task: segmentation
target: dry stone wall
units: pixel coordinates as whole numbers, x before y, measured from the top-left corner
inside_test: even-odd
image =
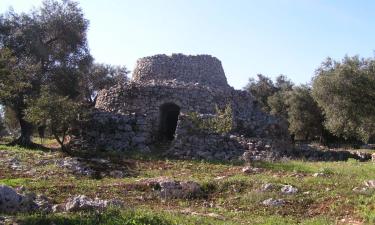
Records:
[[[96,108],[109,112],[124,114],[134,113],[141,114],[145,114],[147,123],[151,128],[149,131],[151,137],[155,138],[158,131],[160,120],[160,106],[166,103],[173,103],[180,107],[181,113],[196,112],[203,114],[216,114],[216,106],[223,109],[228,105],[232,106],[234,123],[234,130],[241,132],[245,132],[246,136],[265,137],[274,137],[288,139],[287,125],[281,120],[262,112],[254,103],[254,99],[249,93],[231,88],[225,89],[215,89],[210,87],[175,81],[155,81],[145,83],[131,82],[124,86],[119,86],[106,90],[101,91],[97,100]]]
[[[148,130],[151,128],[146,124],[145,115],[135,114],[135,113],[123,115],[124,114],[116,114],[100,111],[93,111],[85,121],[80,121],[79,128],[72,137],[71,146],[74,149],[96,150],[101,151],[122,151],[122,152],[134,150],[138,150],[146,152],[149,151],[148,145],[150,139]]]
[[[227,135],[216,134],[197,131],[193,133],[185,133],[184,128],[188,123],[182,115],[192,112],[200,114],[212,115],[216,113],[216,108],[223,109],[229,105],[232,109],[233,123],[232,131],[244,137],[275,139],[288,142],[289,138],[286,123],[261,111],[252,97],[248,92],[236,90],[228,85],[221,62],[214,57],[206,55],[190,56],[175,54],[171,56],[159,55],[143,58],[138,61],[131,81],[121,86],[117,86],[99,92],[95,108],[102,113],[94,114],[92,121],[87,124],[83,133],[75,138],[95,149],[112,149],[125,151],[134,147],[142,148],[158,141],[161,124],[166,118],[161,116],[162,107],[166,104],[173,104],[178,110],[180,115],[174,141],[169,152],[182,157],[199,157],[209,159],[232,159],[236,158],[247,149],[239,140],[232,139]],[[131,124],[138,124],[143,128],[136,131]],[[209,154],[206,149],[213,149]],[[187,153],[190,148],[193,152]],[[178,154],[179,150],[184,154]]]
[[[180,115],[178,125],[176,131],[176,137],[170,148],[166,153],[166,156],[185,159],[225,160],[232,161],[242,160],[246,151],[245,157],[247,161],[252,160],[252,161],[263,160],[272,161],[280,158],[287,152],[290,145],[283,140],[259,138],[254,137],[250,138],[237,133],[220,134],[206,130],[203,130],[197,127],[196,124],[189,115]],[[203,119],[213,116],[211,115],[199,114],[201,115],[197,115]]]
[[[181,54],[172,54],[171,56],[163,55],[156,55],[142,58],[137,61],[137,65],[133,73],[133,81],[142,83],[153,80],[176,80],[184,82],[190,82],[202,85],[214,87],[229,88],[221,62],[217,58],[207,55],[188,56]]]

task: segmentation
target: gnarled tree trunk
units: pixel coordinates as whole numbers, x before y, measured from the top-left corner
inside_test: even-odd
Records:
[[[19,121],[21,132],[21,133],[20,137],[15,140],[11,143],[9,144],[14,145],[19,145],[25,147],[31,147],[38,146],[30,140],[33,133],[33,125],[29,122],[24,119],[24,115],[23,110],[19,109],[15,109],[16,114]]]

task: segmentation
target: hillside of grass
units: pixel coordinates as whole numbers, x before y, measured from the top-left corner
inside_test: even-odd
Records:
[[[354,188],[360,189],[365,181],[375,179],[375,164],[368,162],[349,161],[345,162],[319,162],[289,161],[273,163],[257,163],[252,166],[258,168],[257,172],[246,174],[241,171],[245,164],[232,164],[221,162],[215,162],[180,160],[171,160],[144,155],[95,155],[115,163],[127,175],[123,178],[112,178],[108,177],[96,178],[76,175],[67,170],[56,165],[55,160],[67,157],[56,150],[28,149],[19,147],[0,145],[0,183],[16,188],[23,186],[26,190],[39,194],[44,194],[56,204],[63,203],[68,197],[81,194],[94,198],[122,200],[125,204],[124,208],[112,208],[100,213],[91,212],[69,213],[0,215],[8,221],[14,221],[20,224],[157,224],[375,224],[375,189],[367,189],[363,191],[355,191]],[[141,179],[165,177],[180,181],[197,181],[204,191],[204,196],[191,199],[163,199],[153,194],[153,190],[142,184]],[[268,191],[261,191],[262,185],[269,183],[280,185],[291,185],[299,189],[296,195],[283,195],[278,188]],[[262,201],[270,198],[285,200],[285,205],[272,207],[263,205]],[[5,163],[15,159],[20,163],[16,170]]]

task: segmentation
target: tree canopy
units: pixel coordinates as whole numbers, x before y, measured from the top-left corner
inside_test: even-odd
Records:
[[[289,131],[297,138],[305,140],[311,140],[317,137],[323,138],[324,130],[323,125],[323,116],[321,111],[317,104],[314,100],[311,94],[311,88],[306,85],[301,85],[293,88],[293,90],[288,92],[285,100],[285,104],[287,107],[287,118],[289,125]]]
[[[12,10],[0,16],[0,71],[1,75],[0,82],[0,103],[14,110],[21,127],[21,137],[15,142],[18,144],[27,145],[31,144],[30,138],[32,131],[32,125],[24,119],[25,116],[24,111],[29,105],[29,101],[38,97],[42,86],[49,86],[51,90],[60,95],[72,98],[79,96],[79,77],[80,71],[91,63],[92,59],[88,48],[86,35],[88,23],[77,3],[69,0],[60,2],[45,0],[40,8],[34,9],[28,13],[16,13]]]
[[[334,61],[329,58],[323,62],[316,72],[316,76],[313,83],[313,95],[318,104],[323,110],[325,117],[325,127],[331,132],[337,136],[347,138],[356,138],[366,142],[373,138],[375,134],[375,68],[375,59],[361,59],[356,56],[354,57],[346,57],[341,61]]]
[[[88,70],[82,71],[80,83],[81,90],[81,94],[84,101],[92,105],[96,104],[95,103],[97,94],[99,90],[108,88],[114,85],[119,84],[124,84],[128,80],[127,76],[129,72],[125,66],[115,66],[104,64],[94,63],[86,69]]]

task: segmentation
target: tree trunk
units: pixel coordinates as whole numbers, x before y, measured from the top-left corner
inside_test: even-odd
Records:
[[[24,113],[22,107],[16,107],[18,108],[13,108],[19,122],[21,133],[20,137],[11,143],[11,145],[19,145],[25,147],[34,147],[37,145],[31,141],[31,137],[33,133],[33,125],[29,122],[24,119]]]
[[[60,144],[61,150],[61,151],[65,153],[69,153],[69,148],[65,145],[64,144],[65,138],[66,136],[65,131],[62,135],[62,140],[60,140],[59,135],[58,136],[57,132],[53,132],[53,134],[55,138],[56,141]]]
[[[20,127],[21,129],[21,133],[20,137],[11,143],[13,145],[19,145],[25,147],[31,147],[35,145],[31,140],[31,137],[33,132],[33,128],[32,124],[28,122],[22,118],[19,118]]]

